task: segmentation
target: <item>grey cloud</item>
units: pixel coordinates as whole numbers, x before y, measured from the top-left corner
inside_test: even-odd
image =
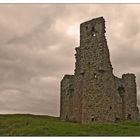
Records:
[[[139,38],[140,34],[139,30],[140,22],[139,13],[140,5],[114,4],[0,4],[0,39],[1,43],[0,48],[0,83],[1,81],[0,90],[0,113],[23,113],[46,114],[58,116],[59,115],[60,89],[60,81],[65,73],[74,73],[74,66],[75,60],[74,56],[75,52],[74,48],[79,46],[79,25],[80,23],[95,17],[102,16],[106,19],[106,34],[109,48],[111,55],[111,59],[114,69],[115,74],[120,77],[122,73],[129,72],[136,72],[138,89],[140,87],[139,56]]]

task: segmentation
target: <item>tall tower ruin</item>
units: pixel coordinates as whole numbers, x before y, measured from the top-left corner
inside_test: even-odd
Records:
[[[105,34],[105,21],[103,17],[100,17],[83,23],[80,26],[80,47],[76,47],[76,53],[75,58],[76,56],[75,70],[74,75],[65,75],[61,82],[61,93],[60,114],[60,118],[63,120],[85,123],[89,123],[94,121],[99,122],[112,122],[116,120],[135,119],[137,118],[138,111],[137,104],[136,84],[135,79],[135,74],[124,74],[121,79],[114,76],[113,73],[113,69],[110,61],[110,57],[106,39]]]

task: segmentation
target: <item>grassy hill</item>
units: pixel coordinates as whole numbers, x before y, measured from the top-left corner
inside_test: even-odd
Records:
[[[0,136],[140,136],[140,122],[129,121],[129,122],[109,123],[104,123],[83,124],[73,123],[61,121],[58,118],[46,116],[24,115],[0,115]]]

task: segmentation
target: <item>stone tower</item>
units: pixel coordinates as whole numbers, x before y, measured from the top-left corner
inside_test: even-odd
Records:
[[[89,123],[94,121],[99,122],[112,122],[116,120],[135,119],[137,118],[138,111],[137,104],[136,85],[135,78],[135,74],[124,74],[121,79],[114,76],[113,73],[113,69],[110,60],[109,52],[105,35],[105,21],[103,17],[100,17],[83,23],[80,26],[80,47],[76,47],[76,61],[75,66],[76,66],[75,70],[74,75],[65,75],[61,82],[61,89],[60,118],[64,120],[85,123]]]

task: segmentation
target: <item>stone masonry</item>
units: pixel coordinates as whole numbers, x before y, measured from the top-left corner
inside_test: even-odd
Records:
[[[123,74],[121,79],[113,75],[113,69],[111,64],[109,52],[105,35],[105,21],[103,17],[100,17],[83,23],[80,26],[80,47],[77,47],[75,57],[76,57],[75,70],[74,75],[65,75],[61,82],[61,93],[60,114],[60,118],[63,120],[83,123],[100,122],[114,122],[119,120],[123,120],[130,119],[135,120],[138,114],[137,99],[137,95],[135,78],[136,78],[134,74]]]

